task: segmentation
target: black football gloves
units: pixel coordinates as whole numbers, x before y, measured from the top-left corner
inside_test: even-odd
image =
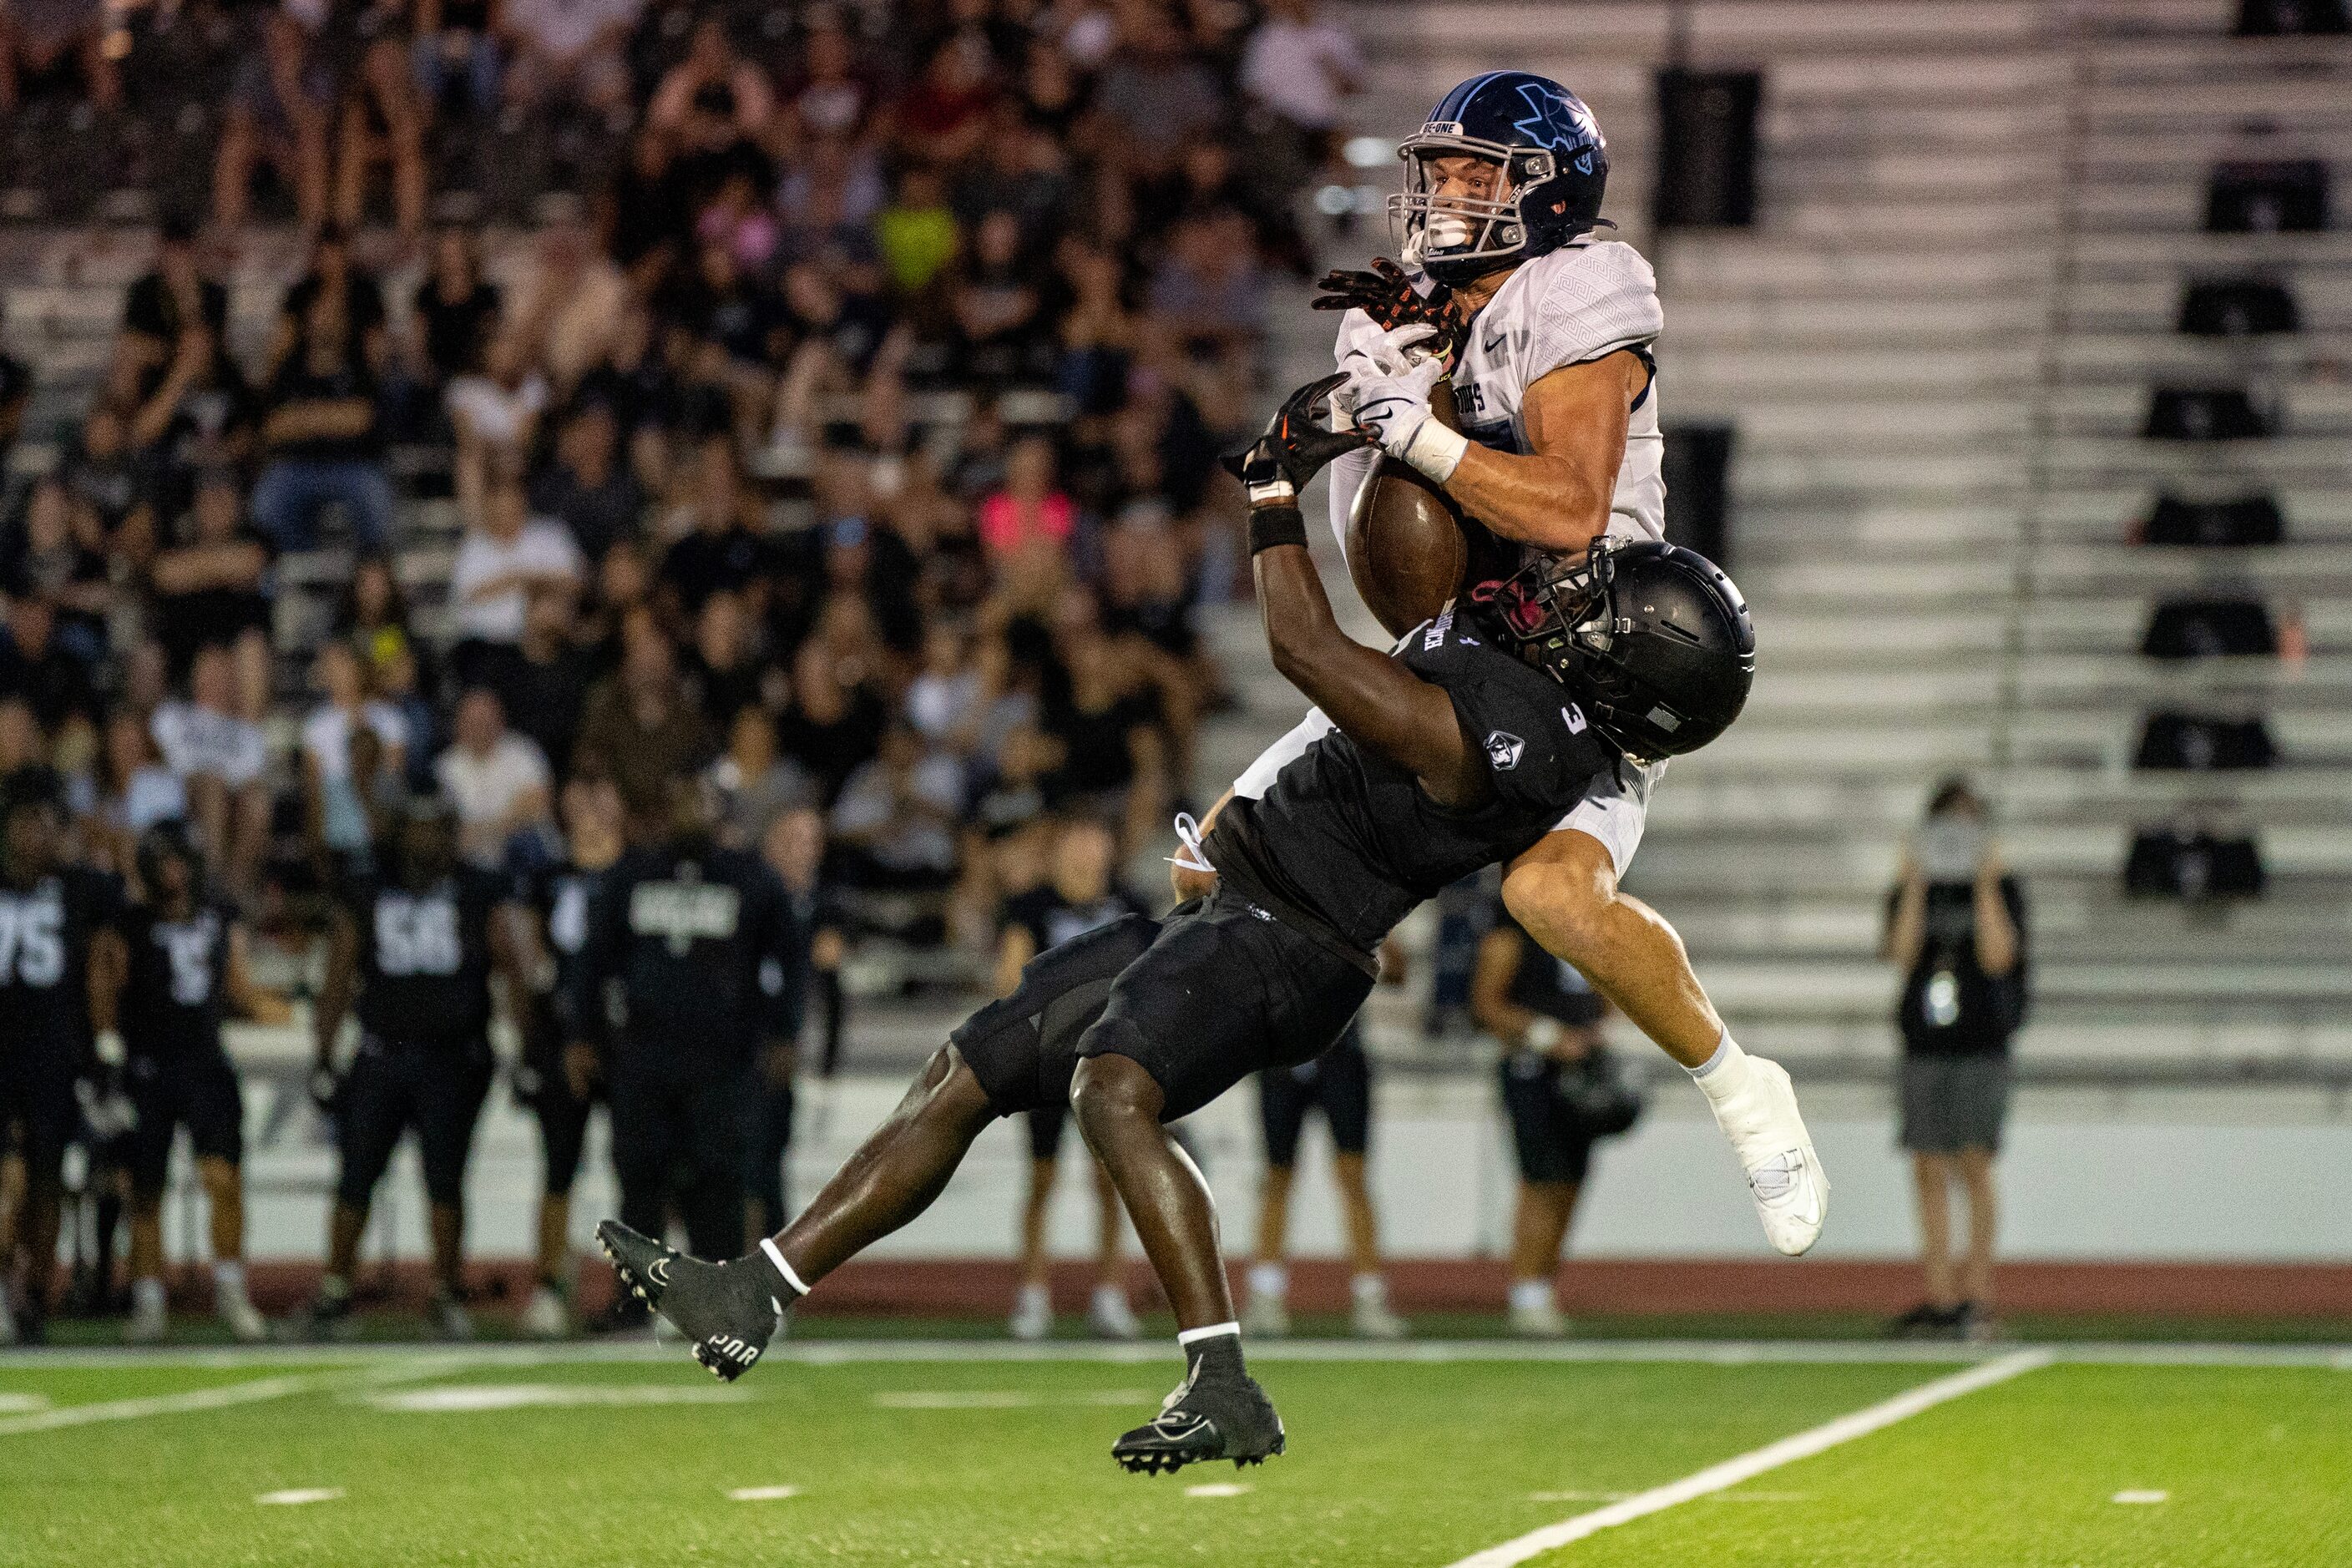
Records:
[[[1318,423],[1318,410],[1327,408],[1330,394],[1349,378],[1343,372],[1313,381],[1295,390],[1273,416],[1261,437],[1246,451],[1223,458],[1225,468],[1244,482],[1252,505],[1296,505],[1297,495],[1323,467],[1343,454],[1370,445],[1363,435],[1352,428],[1331,430]]]
[[[1434,282],[1427,294],[1419,293],[1404,271],[1392,260],[1376,258],[1370,270],[1336,269],[1327,274],[1318,286],[1323,291],[1310,302],[1313,309],[1326,310],[1360,310],[1384,331],[1409,325],[1430,325],[1437,330],[1430,345],[1450,363],[1455,353],[1466,326],[1449,287]]]

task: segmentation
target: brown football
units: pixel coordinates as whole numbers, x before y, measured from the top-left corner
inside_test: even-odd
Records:
[[[1500,574],[1511,552],[1481,524],[1465,516],[1436,484],[1409,466],[1383,456],[1354,498],[1347,526],[1346,552],[1351,578],[1361,600],[1391,637],[1396,637],[1436,615],[1471,577]],[[1449,381],[1440,381],[1433,390],[1432,411],[1449,428],[1459,429],[1454,395]]]

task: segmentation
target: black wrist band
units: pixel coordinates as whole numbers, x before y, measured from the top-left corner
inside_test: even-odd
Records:
[[[1308,538],[1301,511],[1296,504],[1262,506],[1251,509],[1248,525],[1248,542],[1252,556],[1266,549],[1281,545],[1307,546]]]

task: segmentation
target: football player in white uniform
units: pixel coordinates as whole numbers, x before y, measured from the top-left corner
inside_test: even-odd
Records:
[[[1554,555],[1579,556],[1604,535],[1636,541],[1664,537],[1662,447],[1652,345],[1664,327],[1653,268],[1630,245],[1595,237],[1607,169],[1605,143],[1591,110],[1557,81],[1500,70],[1459,84],[1402,147],[1406,188],[1390,203],[1405,269],[1382,261],[1370,272],[1333,273],[1317,307],[1345,310],[1335,353],[1349,380],[1335,398],[1382,452],[1418,469],[1498,536]],[[1811,1247],[1825,1217],[1828,1185],[1782,1068],[1740,1050],[1707,998],[1672,926],[1617,885],[1638,846],[1663,760],[1602,773],[1555,831],[1507,867],[1502,893],[1512,914],[1546,949],[1569,962],[1698,1081],[1740,1161],[1771,1245],[1792,1257]],[[1233,792],[1255,799],[1330,722],[1316,710],[1237,779]],[[1330,516],[1344,545],[1349,510],[1379,456],[1369,449],[1331,465]],[[1447,429],[1430,407],[1433,386],[1451,372],[1461,431]],[[1179,893],[1198,889],[1213,872],[1179,859]]]

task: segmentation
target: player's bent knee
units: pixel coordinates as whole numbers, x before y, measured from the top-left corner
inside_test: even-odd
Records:
[[[1138,1120],[1156,1121],[1164,1100],[1163,1091],[1142,1064],[1132,1057],[1114,1052],[1083,1056],[1073,1077],[1070,1102],[1091,1143],[1097,1131]]]

